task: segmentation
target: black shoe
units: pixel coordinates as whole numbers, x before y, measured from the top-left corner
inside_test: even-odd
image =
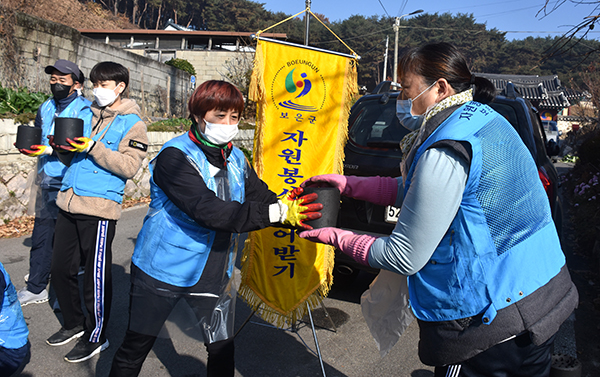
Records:
[[[52,346],[60,346],[65,344],[69,342],[74,339],[81,337],[84,333],[83,326],[78,326],[70,330],[62,328],[56,333],[47,339],[46,343]]]
[[[96,343],[91,343],[86,336],[79,339],[74,348],[65,356],[65,361],[73,363],[81,362],[91,358],[95,355],[108,348],[109,344],[108,340],[102,340]]]

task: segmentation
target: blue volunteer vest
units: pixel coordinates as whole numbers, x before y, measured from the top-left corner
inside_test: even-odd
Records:
[[[133,263],[151,277],[175,286],[190,287],[198,282],[204,269],[216,235],[216,231],[202,227],[171,202],[151,177],[151,204],[138,237],[132,259]],[[209,163],[201,149],[192,141],[187,133],[165,143],[161,150],[173,146],[184,152],[195,166],[209,189],[217,194],[217,181],[209,173]],[[243,203],[245,198],[245,177],[246,161],[242,151],[234,147],[228,159],[227,172],[231,200]],[[229,247],[230,256],[227,274],[231,276],[235,260],[235,238],[238,234],[233,234]],[[150,162],[150,169],[152,174],[156,158]]]
[[[91,102],[82,96],[77,96],[60,114],[56,115],[56,104],[53,98],[49,99],[42,104],[38,111],[41,117],[42,123],[42,144],[49,147],[49,141],[47,137],[54,134],[54,121],[55,117],[81,118],[84,122],[84,136],[88,137],[91,133],[91,122],[93,115],[90,108]],[[52,155],[45,155],[39,157],[38,169],[38,173],[44,172],[48,176],[59,178],[63,177],[67,169],[63,163],[59,161],[57,157]]]
[[[17,297],[17,293],[14,286],[11,282],[8,274],[0,262],[0,269],[6,282],[0,315],[0,346],[9,349],[17,349],[26,345],[29,332],[22,312],[20,303]]]
[[[434,143],[441,140],[468,141],[472,148],[472,159],[468,178],[458,213],[428,263],[417,273],[409,278],[410,303],[417,318],[426,321],[441,321],[464,318],[483,313],[482,322],[488,324],[492,322],[498,311],[522,299],[544,285],[559,272],[565,260],[551,215],[548,198],[538,177],[537,167],[531,155],[510,123],[488,106],[475,102],[468,102],[455,111],[445,122],[440,125],[418,149],[407,175],[405,195],[409,188],[415,167],[423,153]]]
[[[76,195],[83,196],[98,197],[114,201],[118,203],[122,203],[124,189],[127,179],[119,176],[107,170],[96,163],[93,158],[86,153],[77,153],[72,161],[70,166],[64,176],[62,183],[61,191],[65,191],[72,187]],[[105,147],[113,151],[117,151],[122,139],[137,122],[142,120],[137,114],[117,115],[106,132],[101,132],[91,138],[95,141],[103,143]]]

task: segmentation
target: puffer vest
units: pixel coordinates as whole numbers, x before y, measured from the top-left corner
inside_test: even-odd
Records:
[[[0,323],[0,346],[9,349],[17,349],[23,347],[27,342],[29,332],[22,312],[20,303],[17,297],[17,293],[14,286],[11,282],[8,274],[0,262],[0,270],[5,278],[6,286],[4,293],[4,298],[1,304]]]
[[[467,141],[471,146],[472,154],[469,175],[458,212],[430,260],[419,272],[409,278],[410,303],[415,316],[424,321],[444,321],[480,315],[484,324],[491,324],[498,311],[526,297],[555,277],[566,262],[551,215],[548,199],[539,178],[534,160],[517,133],[507,120],[488,106],[475,102],[468,102],[455,111],[419,146],[411,165],[405,183],[405,195],[409,188],[414,171],[419,159],[430,146],[441,140]]]
[[[98,197],[114,201],[121,204],[127,179],[112,173],[99,165],[86,153],[76,153],[63,179],[61,191],[65,191],[72,188],[77,196],[85,196]],[[126,115],[118,115],[108,127],[109,128],[91,138],[96,142],[101,142],[110,150],[117,151],[121,140],[137,122],[142,120],[137,114],[128,114]]]
[[[138,237],[131,262],[153,278],[172,285],[182,287],[190,287],[198,282],[203,272],[215,239],[216,231],[201,226],[176,206],[151,178],[151,204]],[[192,141],[187,133],[164,143],[161,151],[169,147],[175,147],[182,151],[194,165],[209,189],[219,196],[222,191],[217,189],[220,184],[209,172],[209,163],[201,149]],[[246,166],[245,157],[242,151],[234,147],[228,159],[227,174],[229,196],[232,201],[245,202],[245,172]],[[235,247],[237,234],[233,234],[228,249],[231,254],[236,252]],[[236,258],[230,257],[227,274],[231,276]],[[150,163],[151,174],[153,172],[156,156]],[[224,196],[219,198],[225,200]]]
[[[91,130],[91,123],[93,115],[90,108],[91,102],[82,96],[77,96],[60,114],[56,114],[57,109],[54,99],[49,99],[42,104],[38,110],[40,114],[42,122],[42,145],[49,146],[48,136],[54,134],[55,117],[81,118],[84,122],[84,132],[83,136],[89,137]],[[58,178],[62,178],[68,168],[54,155],[42,155],[38,161],[38,173],[44,172],[47,176]]]

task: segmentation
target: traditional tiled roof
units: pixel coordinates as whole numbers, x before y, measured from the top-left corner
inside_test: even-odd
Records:
[[[565,88],[562,86],[558,76],[518,75],[493,74],[485,73],[476,73],[476,75],[489,79],[494,85],[499,93],[505,89],[508,82],[512,83],[517,91],[525,98],[540,108],[550,109],[551,108],[560,109],[571,106],[571,101],[576,100],[582,97],[583,93],[570,89]]]

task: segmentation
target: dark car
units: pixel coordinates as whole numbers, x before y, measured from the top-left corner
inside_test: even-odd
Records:
[[[349,138],[345,149],[344,174],[359,176],[387,176],[396,177],[400,176],[400,162],[403,156],[398,144],[408,132],[399,122],[396,116],[396,99],[399,92],[389,91],[389,83],[383,92],[363,96],[352,107],[349,119]],[[562,208],[558,193],[558,174],[549,156],[558,154],[557,146],[547,142],[538,111],[516,92],[513,85],[509,83],[504,91],[489,105],[500,113],[512,124],[531,153],[537,165],[540,178],[550,201],[553,217],[560,235],[562,225]],[[364,201],[342,197],[337,226],[358,233],[366,233],[381,236],[389,235],[393,230],[399,214],[399,208],[378,206]],[[339,281],[351,281],[360,269],[376,273],[375,269],[358,264],[349,257],[336,250],[336,259],[335,276]]]

